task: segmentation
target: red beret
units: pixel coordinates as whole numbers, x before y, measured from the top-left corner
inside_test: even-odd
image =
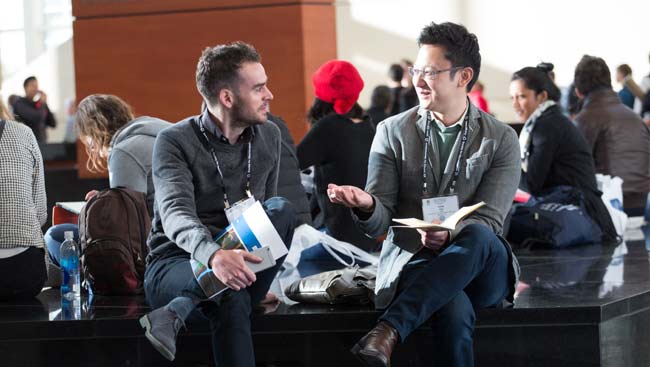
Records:
[[[322,65],[313,75],[312,80],[316,96],[325,102],[332,103],[335,111],[339,114],[345,114],[350,111],[358,99],[360,93],[363,88],[364,83],[356,68],[350,62],[339,60],[331,60]]]

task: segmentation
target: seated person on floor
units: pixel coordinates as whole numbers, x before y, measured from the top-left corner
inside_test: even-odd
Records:
[[[43,234],[41,230],[47,219],[47,209],[44,179],[43,161],[36,138],[29,127],[14,121],[10,121],[11,117],[0,97],[0,210],[3,214],[0,223],[0,301],[24,299],[31,298],[39,294],[47,278]]]
[[[373,251],[377,246],[376,240],[365,235],[354,222],[350,211],[339,205],[332,204],[327,197],[327,185],[331,183],[342,185],[365,186],[368,169],[368,157],[375,131],[373,124],[368,118],[364,118],[362,108],[358,105],[357,100],[363,87],[363,82],[356,68],[347,61],[332,60],[321,66],[314,74],[312,79],[316,96],[307,116],[313,126],[297,147],[297,152],[301,170],[314,165],[315,195],[320,210],[323,215],[324,225],[330,235],[338,240],[353,244],[367,251]]]
[[[544,63],[534,67],[526,67],[512,74],[510,86],[510,94],[513,108],[520,122],[524,123],[520,136],[522,176],[519,187],[533,195],[540,195],[546,190],[562,185],[571,186],[580,190],[584,196],[586,209],[589,215],[600,227],[603,233],[603,241],[612,241],[616,239],[616,232],[607,209],[601,199],[601,194],[597,186],[593,159],[586,141],[574,124],[563,114],[558,104],[561,95],[559,89],[547,74],[554,68],[552,64]]]
[[[154,188],[151,171],[152,163],[152,153],[155,139],[159,132],[172,125],[167,122],[154,117],[144,116],[135,118],[130,106],[118,97],[113,95],[94,94],[85,98],[80,102],[76,115],[76,128],[82,141],[85,145],[89,159],[87,163],[88,169],[92,172],[100,172],[108,168],[110,187],[124,187],[146,194],[149,214],[153,214]],[[52,227],[45,233],[45,239],[51,259],[55,266],[59,266],[59,248],[64,239],[64,231],[73,231],[76,243],[79,243],[77,224],[60,224]],[[84,199],[88,200],[98,192],[94,190],[88,193]],[[107,159],[108,167],[104,164]]]
[[[194,309],[208,319],[212,337],[212,346],[215,363],[220,366],[255,366],[250,319],[252,307],[263,300],[284,258],[277,259],[276,265],[255,275],[245,261],[257,263],[263,260],[244,250],[222,250],[213,238],[229,225],[232,205],[251,197],[264,203],[263,207],[284,243],[290,247],[297,218],[294,207],[287,199],[276,197],[281,151],[281,136],[277,126],[267,121],[268,108],[273,96],[267,86],[267,78],[260,56],[253,47],[242,42],[206,48],[199,60],[196,73],[196,85],[207,106],[201,115],[190,117],[161,132],[156,140],[153,156],[153,175],[156,197],[145,279],[145,297],[154,310],[141,318],[140,322],[153,346],[169,360],[175,357],[177,332]],[[230,289],[208,300],[196,281],[191,267],[190,258],[206,265]]]
[[[594,160],[596,173],[620,177],[623,181],[623,206],[628,215],[643,215],[650,189],[650,129],[643,122],[640,116],[625,106],[612,88],[610,70],[602,58],[585,55],[575,68],[574,83],[577,96],[582,100],[582,108],[575,118],[576,125],[585,138],[590,153]]]
[[[332,202],[353,208],[362,229],[373,237],[389,231],[382,247],[376,282],[376,307],[385,311],[374,328],[356,344],[352,351],[367,366],[388,366],[394,346],[423,325],[432,326],[434,339],[431,355],[435,366],[473,366],[473,333],[477,309],[502,306],[504,299],[512,303],[518,270],[517,262],[508,244],[498,236],[515,194],[520,176],[519,146],[513,129],[469,103],[468,92],[478,78],[481,58],[477,38],[463,26],[451,23],[431,24],[423,29],[418,40],[419,50],[415,64],[410,70],[421,105],[379,123],[370,154],[366,191],[354,186],[330,185],[328,192]],[[432,222],[462,207],[482,202],[486,204],[461,221],[453,231],[419,231],[409,228],[391,227],[392,219],[413,217]]]

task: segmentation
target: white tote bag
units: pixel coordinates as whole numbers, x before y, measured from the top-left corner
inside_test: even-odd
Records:
[[[287,269],[296,268],[300,259],[302,251],[320,243],[331,256],[343,265],[347,267],[351,267],[355,266],[357,261],[361,261],[373,265],[377,265],[379,261],[378,255],[371,254],[349,243],[338,240],[322,232],[307,224],[303,224],[295,229],[293,238],[289,252],[283,264]],[[343,254],[351,260],[347,261],[337,253]]]
[[[597,183],[599,190],[603,192],[601,198],[605,205],[609,213],[618,235],[622,237],[624,235],[628,219],[627,214],[622,210],[623,204],[623,195],[622,186],[623,180],[619,177],[612,177],[609,175],[596,174]]]

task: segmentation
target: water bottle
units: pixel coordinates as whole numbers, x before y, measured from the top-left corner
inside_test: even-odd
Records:
[[[82,299],[73,298],[69,299],[62,296],[61,303],[61,315],[60,320],[81,320],[82,312],[82,304],[81,306]]]
[[[80,276],[79,263],[78,246],[74,240],[73,231],[66,231],[64,234],[64,241],[61,245],[60,250],[60,263],[62,271],[61,297],[67,299],[79,299],[81,295],[80,290]]]

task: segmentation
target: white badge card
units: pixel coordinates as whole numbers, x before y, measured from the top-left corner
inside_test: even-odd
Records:
[[[242,215],[244,211],[251,207],[256,201],[253,197],[249,197],[239,201],[234,204],[229,208],[225,208],[224,210],[229,223],[233,223],[236,219]]]
[[[422,202],[423,220],[426,222],[432,222],[435,220],[442,222],[450,216],[457,212],[459,209],[458,195],[451,195],[449,196],[445,196],[423,199]]]

